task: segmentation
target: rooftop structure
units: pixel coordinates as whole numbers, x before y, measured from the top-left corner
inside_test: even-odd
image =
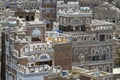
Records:
[[[106,79],[111,80],[113,79],[110,77],[112,74],[107,72],[100,71],[96,69],[92,70],[83,69],[83,68],[74,67],[73,66],[72,71],[62,70],[61,73],[55,74],[49,74],[49,75],[44,77],[45,80],[54,80],[58,79],[62,80],[60,79],[65,80],[106,80],[104,79],[108,80]]]
[[[85,79],[89,80],[93,79],[98,80],[104,80],[105,79],[112,80],[111,75],[113,74],[106,72],[100,71],[96,69],[92,70],[88,70],[76,67],[73,67],[73,71],[72,69],[73,73],[77,73],[80,74],[80,79],[83,80],[87,80]]]
[[[114,80],[119,80],[120,78],[120,68],[115,68],[114,67],[113,72],[114,78],[113,76]]]
[[[49,43],[55,44],[59,44],[70,43],[71,41],[71,35],[68,35],[60,32],[60,30],[55,30],[57,31],[47,31],[46,34],[46,41]]]
[[[86,31],[86,25],[90,24],[92,19],[92,12],[90,8],[88,7],[80,7],[78,3],[79,2],[68,2],[66,5],[65,3],[59,4],[59,3],[58,1],[57,8],[57,19],[59,23],[60,27],[59,28],[60,30],[69,32],[72,31],[82,31],[80,32],[84,31],[82,32]]]
[[[95,19],[104,20],[117,24],[118,24],[120,20],[120,16],[118,15],[120,15],[120,11],[119,8],[118,8],[112,4],[110,4],[107,2],[104,3],[99,5],[93,9],[93,14]]]

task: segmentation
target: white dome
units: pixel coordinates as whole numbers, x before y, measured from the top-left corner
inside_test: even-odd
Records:
[[[33,37],[37,37],[41,36],[41,33],[39,29],[38,31],[37,27],[34,31],[33,29],[32,36]]]

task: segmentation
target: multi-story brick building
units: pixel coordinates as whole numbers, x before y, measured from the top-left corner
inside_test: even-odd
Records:
[[[104,2],[106,3],[100,4],[96,7],[93,9],[93,15],[94,19],[104,20],[115,23],[116,24],[118,24],[120,20],[120,12],[119,8],[118,8],[113,5],[108,3],[108,2]]]
[[[60,26],[60,30],[63,30],[66,34],[70,34],[72,35],[72,39],[74,52],[72,55],[73,66],[83,67],[84,68],[88,69],[92,69],[99,68],[97,69],[102,70],[108,72],[112,72],[113,66],[113,33],[115,25],[115,24],[109,22],[97,20],[93,20],[92,17],[92,11],[87,7],[79,7],[79,4],[78,4],[75,6],[71,6],[75,4],[71,4],[73,3],[69,4],[68,2],[69,7],[68,5],[67,8],[59,9],[58,12],[58,19]],[[62,7],[66,5],[67,4],[58,4],[59,7],[61,5]],[[76,8],[74,7],[78,6],[78,8]]]
[[[11,1],[6,1],[6,8],[11,8],[9,9],[16,11],[14,10],[18,10],[17,9],[18,4],[23,10],[31,10],[35,9],[39,10],[39,9],[41,5],[41,1],[37,0],[9,0]]]
[[[37,18],[39,19],[40,18],[40,14],[39,11],[35,10],[24,10],[21,8],[19,6],[15,12],[15,16],[14,14],[15,17],[24,18],[24,21],[34,21],[36,17]]]
[[[59,3],[58,1],[57,8],[57,18],[59,22],[60,27],[59,28],[60,30],[70,32],[71,31],[75,32],[73,31],[84,31],[87,29],[84,27],[91,23],[92,17],[92,12],[89,7],[79,7],[79,3],[77,2],[68,2],[68,4],[65,4],[62,2]]]
[[[40,20],[46,20],[47,26],[47,30],[52,30],[52,27],[53,23],[56,19],[56,5],[57,1],[55,0],[22,0],[20,1],[9,1],[7,5],[8,7],[9,8],[15,11],[17,10],[17,8],[18,4],[21,8],[21,9],[26,10],[35,10],[36,9],[37,11],[38,9],[41,14]]]
[[[16,80],[17,78],[17,68],[18,66],[17,67],[18,57],[18,53],[16,49],[15,51],[14,44],[14,35],[13,37],[15,29],[14,31],[12,30],[15,28],[17,28],[15,27],[19,24],[17,24],[17,20],[14,18],[9,18],[8,20],[7,18],[6,24],[8,24],[7,28],[5,29],[3,29],[2,36],[2,51],[1,58],[2,56],[1,61],[1,80]]]
[[[117,26],[114,33],[114,39],[113,37],[114,41],[114,44],[113,42],[114,46],[114,67],[117,67],[117,69],[120,65],[120,53],[119,55],[120,51],[120,27],[118,26]]]
[[[112,40],[113,34],[113,27],[116,26],[111,23],[97,20],[92,20],[92,22],[90,26],[90,31],[87,31],[86,34],[81,35],[77,35],[76,33],[76,35],[74,43],[74,48],[73,61],[73,65],[79,66],[89,69],[99,68],[97,69],[108,72],[112,72],[113,64],[113,38]]]
[[[14,56],[11,58],[10,59],[16,59],[12,61],[12,62],[10,61],[11,63],[10,63],[11,65],[9,65],[10,66],[12,65],[12,67],[10,68],[5,65],[3,65],[3,63],[5,64],[7,64],[7,62],[5,62],[5,60],[2,60],[3,62],[2,62],[2,68],[1,69],[4,70],[4,71],[2,71],[2,80],[3,80],[3,77],[7,77],[6,80],[22,79],[22,80],[28,80],[30,79],[33,80],[33,79],[36,79],[39,78],[39,79],[44,80],[44,76],[47,76],[50,73],[52,74],[53,73],[57,74],[57,73],[61,73],[62,70],[63,68],[64,70],[71,70],[72,69],[72,64],[71,61],[72,61],[71,53],[72,54],[72,45],[71,44],[65,41],[65,42],[62,43],[62,42],[58,44],[58,43],[56,43],[53,46],[52,43],[47,42],[47,40],[44,39],[46,38],[46,25],[45,22],[43,21],[42,22],[37,19],[34,20],[34,21],[30,21],[26,23],[21,20],[20,20],[20,18],[11,18],[6,20],[10,20],[10,22],[9,22],[10,24],[9,24],[10,27],[13,27],[9,29],[11,30],[11,34],[9,34],[14,42],[14,43],[12,43],[12,47],[13,49],[10,48],[10,50],[16,51],[11,53],[11,57],[15,53],[16,54],[17,58],[13,58]],[[11,74],[10,74],[10,77],[9,77],[9,74],[5,75],[8,72],[5,71],[6,70],[8,69],[8,70],[10,73],[14,74],[14,76],[11,77]],[[61,50],[64,47],[64,49],[67,49],[62,51]],[[61,58],[59,58],[59,56],[64,57],[62,59]],[[4,50],[5,49],[7,50],[7,48],[2,48]],[[65,65],[65,63],[69,63],[69,65],[67,64]],[[13,70],[15,68],[16,72]],[[9,57],[6,58],[6,59],[9,59]],[[11,70],[12,69],[12,71],[9,71],[9,69]],[[17,66],[13,66],[13,64]],[[64,61],[65,58],[67,59]],[[5,41],[5,43],[8,43]],[[58,49],[57,46],[59,46]],[[59,47],[62,47],[62,48],[59,48]],[[66,51],[69,50],[69,52]],[[67,45],[66,43],[68,43]],[[63,53],[65,51],[65,53]],[[69,56],[67,56],[69,54]],[[4,57],[4,55],[2,55]],[[4,59],[3,57],[2,59]],[[67,56],[67,58],[66,57]],[[16,62],[17,61],[17,63]],[[13,71],[13,73],[12,72]],[[5,74],[4,73],[5,72]],[[4,74],[4,76],[3,75]]]
[[[39,10],[42,4],[42,1],[40,0],[23,0],[17,3],[20,4],[21,8],[24,10],[33,10],[34,9]]]
[[[41,16],[41,20],[44,20],[45,18],[47,25],[47,27],[45,27],[49,30],[52,30],[52,25],[55,20],[56,22],[56,6],[57,0],[42,0],[42,5],[40,10],[42,18]]]

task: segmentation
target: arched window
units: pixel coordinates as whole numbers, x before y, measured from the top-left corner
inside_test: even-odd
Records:
[[[95,48],[92,48],[91,50],[91,54],[95,54]]]
[[[47,59],[49,58],[45,55],[44,55],[39,58],[41,59]]]
[[[85,61],[85,56],[83,54],[79,54],[78,57],[80,61]]]
[[[92,65],[91,70],[94,70],[95,68],[95,66],[93,66]]]
[[[110,60],[111,58],[111,54],[107,53],[106,56],[106,60]]]
[[[84,48],[84,53],[88,54],[86,53],[88,53],[88,48]]]
[[[106,67],[106,72],[110,72],[110,66],[108,64]]]
[[[99,68],[100,71],[103,71],[103,67],[101,65]]]
[[[110,33],[109,38],[110,39],[112,39],[112,35]]]
[[[107,53],[111,52],[110,51],[110,47],[107,47],[106,50]]]
[[[84,53],[83,52],[83,48],[80,48],[79,51],[80,54]]]
[[[99,54],[102,54],[103,52],[103,48],[101,46],[99,49]]]
[[[76,48],[74,48],[74,54],[78,55],[78,49]]]
[[[35,50],[35,46],[33,46],[33,52]]]
[[[40,60],[49,60],[50,58],[50,56],[48,54],[44,53],[45,54],[41,54],[39,57]]]

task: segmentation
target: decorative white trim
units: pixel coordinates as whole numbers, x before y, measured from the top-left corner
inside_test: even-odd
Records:
[[[46,53],[44,53],[40,55],[39,58],[40,60],[44,60],[42,59],[40,58],[44,56],[47,58],[48,61],[50,58],[50,56]]]

